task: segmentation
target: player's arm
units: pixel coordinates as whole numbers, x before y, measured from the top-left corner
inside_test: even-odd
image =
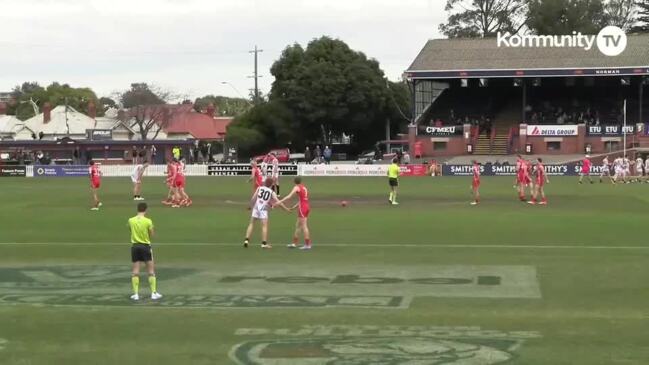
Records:
[[[292,198],[296,193],[297,191],[297,187],[294,187],[288,195],[283,198],[284,199],[279,200],[279,203],[283,203],[288,200]]]
[[[255,203],[259,189],[258,187],[252,195],[249,203],[249,207],[251,210]]]
[[[276,193],[273,192],[271,200],[273,206],[278,205],[288,212],[292,211],[291,210],[283,204],[283,202],[279,200],[276,194]]]

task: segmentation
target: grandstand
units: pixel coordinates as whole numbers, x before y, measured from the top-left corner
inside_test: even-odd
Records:
[[[405,73],[413,88],[413,113],[416,123],[410,127],[409,140],[411,147],[418,141],[425,156],[452,156],[462,154],[504,155],[522,152],[548,154],[578,154],[588,150],[594,154],[620,150],[624,147],[622,134],[626,132],[627,148],[649,144],[645,125],[649,120],[649,101],[646,96],[649,80],[649,35],[629,35],[627,48],[621,55],[614,57],[605,56],[595,47],[587,51],[580,48],[499,48],[495,38],[475,39],[439,39],[429,40]],[[620,126],[623,122],[623,106],[625,99],[627,103],[626,121],[630,129],[605,128],[609,126]],[[449,133],[447,126],[455,126],[456,133]],[[547,127],[534,129],[534,125]]]

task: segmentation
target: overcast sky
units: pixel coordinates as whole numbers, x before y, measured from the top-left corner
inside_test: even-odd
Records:
[[[37,81],[44,85],[53,81],[66,82],[76,87],[83,86],[91,87],[102,97],[127,88],[131,82],[148,82],[194,98],[206,94],[238,96],[234,88],[246,96],[252,86],[253,56],[247,52],[256,44],[265,51],[260,54],[260,88],[266,93],[273,82],[268,70],[286,46],[297,42],[305,46],[312,39],[325,35],[341,39],[352,47],[378,60],[389,78],[396,80],[409,65],[428,39],[440,37],[437,27],[445,19],[444,0],[0,0],[0,91],[8,91],[23,81]],[[221,82],[230,82],[233,87]]]

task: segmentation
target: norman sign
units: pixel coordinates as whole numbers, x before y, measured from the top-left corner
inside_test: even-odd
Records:
[[[578,125],[527,125],[527,135],[532,137],[537,136],[578,136]]]

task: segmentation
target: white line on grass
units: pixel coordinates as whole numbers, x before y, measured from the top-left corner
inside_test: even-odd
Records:
[[[330,247],[371,247],[378,248],[382,247],[389,248],[459,248],[512,249],[568,249],[601,250],[649,250],[649,245],[645,246],[609,246],[599,245],[595,246],[573,245],[529,245],[487,244],[483,245],[477,244],[437,244],[433,243],[427,244],[418,244],[408,243],[398,244],[388,243],[384,244],[368,243],[317,243],[314,249]],[[39,242],[27,242],[23,243],[15,242],[0,242],[0,246],[96,246],[126,246],[131,245],[127,242],[98,242],[94,243],[88,242],[53,242],[49,243]],[[217,246],[226,247],[230,246],[234,247],[242,245],[239,243],[207,243],[190,242],[186,243],[155,243],[154,246]]]

